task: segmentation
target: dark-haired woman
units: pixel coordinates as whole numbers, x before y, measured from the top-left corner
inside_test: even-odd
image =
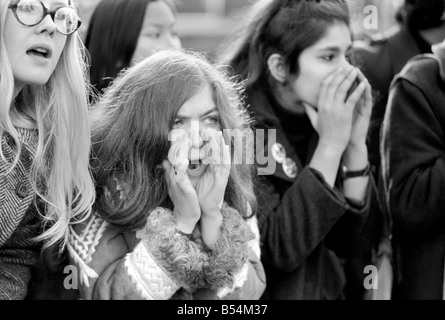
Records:
[[[103,0],[97,6],[91,18],[87,32],[85,44],[90,56],[90,80],[99,95],[114,80],[121,70],[128,68],[135,63],[159,50],[174,48],[181,49],[181,42],[176,31],[176,13],[174,5],[171,0]]]
[[[232,67],[235,74],[241,75],[246,87],[247,103],[255,116],[255,129],[266,130],[264,143],[257,145],[257,161],[263,154],[267,155],[267,167],[263,162],[263,183],[258,186],[259,220],[262,249],[262,260],[266,270],[267,284],[265,299],[339,299],[344,297],[345,275],[342,263],[355,252],[354,242],[368,216],[370,192],[371,188],[366,140],[372,106],[371,88],[362,73],[348,63],[348,53],[351,46],[351,38],[349,10],[344,1],[336,0],[308,1],[265,0],[254,6],[247,26],[221,58],[221,63]]]

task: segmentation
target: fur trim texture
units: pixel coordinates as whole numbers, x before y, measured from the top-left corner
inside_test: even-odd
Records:
[[[137,232],[137,237],[141,239],[144,245],[156,261],[175,282],[185,289],[192,292],[199,288],[205,287],[206,284],[203,270],[209,265],[209,258],[207,254],[203,252],[202,246],[191,240],[186,236],[179,233],[176,228],[175,218],[170,210],[162,208],[156,208],[149,216],[145,227]]]
[[[209,263],[204,269],[207,287],[211,289],[216,290],[226,287],[232,288],[234,284],[235,275],[242,269],[248,258],[248,241],[254,238],[254,235],[246,222],[237,210],[230,208],[225,202],[220,212],[223,214],[223,222],[217,242],[214,250],[209,252]]]

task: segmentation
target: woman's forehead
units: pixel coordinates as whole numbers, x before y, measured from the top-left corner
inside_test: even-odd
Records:
[[[352,43],[352,39],[351,32],[348,26],[342,23],[337,23],[330,26],[319,40],[308,48],[315,50],[328,50],[332,48],[337,48],[341,49],[350,47]]]

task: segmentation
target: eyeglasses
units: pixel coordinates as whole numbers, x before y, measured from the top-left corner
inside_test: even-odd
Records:
[[[12,10],[16,18],[22,25],[29,26],[33,26],[37,25],[43,21],[47,15],[50,15],[55,24],[57,31],[64,35],[69,35],[75,32],[81,26],[81,20],[75,8],[70,6],[63,6],[51,11],[39,0],[20,0],[8,7]]]

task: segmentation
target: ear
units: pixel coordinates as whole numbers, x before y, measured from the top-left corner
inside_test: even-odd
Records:
[[[285,63],[283,58],[280,54],[274,53],[267,59],[267,62],[268,68],[270,72],[274,79],[281,83],[285,83],[287,78],[287,73]]]

